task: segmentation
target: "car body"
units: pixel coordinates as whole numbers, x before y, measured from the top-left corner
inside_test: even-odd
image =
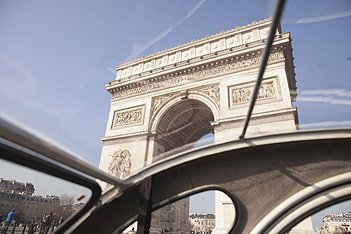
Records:
[[[301,221],[324,208],[351,199],[351,159],[350,155],[351,129],[323,130],[300,130],[277,133],[245,135],[255,103],[258,91],[267,63],[275,33],[278,27],[284,1],[278,1],[277,8],[272,20],[271,34],[267,41],[256,85],[256,90],[252,96],[250,107],[242,135],[238,136],[230,136],[226,139],[209,145],[166,153],[141,169],[133,172],[124,179],[120,179],[83,161],[68,151],[4,119],[0,119],[0,155],[2,159],[48,174],[90,189],[91,195],[82,208],[58,227],[55,233],[121,233],[136,221],[138,222],[138,233],[149,233],[152,212],[167,205],[200,192],[211,190],[221,191],[232,200],[235,211],[235,219],[228,233],[286,233]]]

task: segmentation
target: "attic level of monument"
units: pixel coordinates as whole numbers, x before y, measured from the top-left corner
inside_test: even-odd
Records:
[[[256,50],[237,55],[235,54],[212,62],[199,64],[193,64],[192,66],[180,68],[178,70],[163,74],[158,75],[154,74],[150,77],[146,76],[141,79],[133,80],[129,82],[123,82],[113,85],[108,85],[107,89],[112,95],[112,100],[117,100],[134,96],[135,95],[144,94],[165,88],[170,88],[179,85],[185,84],[191,81],[203,81],[210,78],[212,81],[217,77],[235,72],[239,72],[251,69],[258,68],[261,62],[261,50]],[[269,58],[268,64],[274,64],[285,60],[288,56],[284,55],[290,50],[286,51],[286,46],[280,45],[273,48],[272,52]],[[292,90],[296,88],[296,84],[293,79],[289,79],[289,86]],[[293,68],[291,69],[287,68],[287,72],[293,74]]]
[[[233,72],[239,72],[259,67],[261,60],[261,52],[265,45],[265,39],[269,32],[269,21],[265,20],[251,24],[247,27],[243,27],[238,30],[233,30],[193,42],[143,58],[136,60],[118,67],[116,80],[110,82],[106,84],[106,88],[112,95],[112,100],[118,100],[154,91],[160,89],[167,88],[192,81],[211,79]],[[297,89],[294,77],[294,69],[292,66],[291,42],[290,34],[277,31],[273,48],[269,60],[269,65],[286,60],[286,64],[285,68],[287,73],[289,86],[291,90]]]
[[[146,65],[145,70],[150,69],[147,65],[150,60],[157,57],[158,68],[162,65],[159,60],[161,59],[164,60],[165,55],[171,56],[169,57],[170,63],[175,63],[176,59],[175,52],[183,52],[182,59],[186,59],[199,56],[204,55],[210,52],[215,52],[223,49],[223,45],[219,46],[217,40],[223,39],[227,39],[228,48],[238,46],[252,42],[255,39],[251,36],[257,36],[257,31],[255,31],[255,35],[250,35],[252,29],[261,29],[262,38],[267,38],[270,22],[271,24],[270,18],[258,21],[253,21],[252,23],[242,26],[238,26],[233,29],[226,31],[222,32],[199,39],[193,40],[187,43],[171,48],[160,51],[150,55],[144,56],[128,62],[118,65],[117,70],[125,70],[131,66],[139,65],[142,63]],[[189,49],[193,49],[194,45],[196,48],[196,54],[191,55],[187,53]],[[126,72],[122,77],[122,73],[117,74],[117,78],[124,78],[127,74]],[[210,43],[211,48],[208,48],[212,51],[207,50],[203,46],[208,44],[206,43]],[[139,73],[144,70],[134,70],[133,73]],[[242,39],[243,34],[244,36],[246,40]]]

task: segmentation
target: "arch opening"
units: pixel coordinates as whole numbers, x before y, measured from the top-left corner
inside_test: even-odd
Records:
[[[214,130],[211,123],[214,119],[214,116],[211,110],[207,105],[200,101],[191,99],[185,99],[170,107],[161,118],[157,126],[155,140],[154,156],[187,145],[184,149],[192,148],[195,143],[204,136],[210,133],[213,134]]]

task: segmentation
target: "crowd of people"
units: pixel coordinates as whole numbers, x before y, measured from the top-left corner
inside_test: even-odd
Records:
[[[28,234],[32,234],[37,233],[42,234],[46,234],[50,231],[53,231],[55,227],[59,225],[64,221],[62,217],[58,219],[57,218],[55,213],[51,212],[52,213],[46,213],[42,216],[41,220],[33,221],[29,221],[25,222],[24,227],[26,230]],[[7,215],[5,221],[4,219],[3,221],[4,217],[1,213],[0,216],[0,223],[1,223],[3,227],[1,231],[1,233],[7,233],[8,230],[12,222],[15,226],[16,225],[15,216],[15,210],[11,210]]]

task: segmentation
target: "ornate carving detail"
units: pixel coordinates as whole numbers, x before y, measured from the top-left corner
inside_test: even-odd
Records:
[[[230,106],[242,104],[249,103],[251,98],[254,85],[255,84],[251,84],[249,85],[229,87],[231,99]],[[257,97],[257,101],[263,100],[267,99],[278,98],[278,94],[276,80],[275,78],[271,78],[262,82]]]
[[[177,94],[165,94],[167,95],[160,96],[153,98],[152,111],[152,113],[155,113],[162,105],[163,104],[167,101],[166,100],[170,99],[170,98],[175,96]]]
[[[143,124],[144,116],[144,106],[137,106],[139,107],[128,108],[130,109],[119,110],[115,111],[114,114],[113,120],[112,127],[113,128],[126,125]]]
[[[223,65],[214,65],[216,64],[205,65],[211,68],[206,69],[205,66],[194,68],[190,71],[190,69],[186,71],[180,72],[176,75],[173,74],[161,77],[158,77],[140,82],[132,85],[119,87],[118,89],[113,91],[112,98],[114,100],[125,98],[129,96],[134,95],[145,93],[169,87],[172,87],[195,80],[202,80],[211,77],[226,74],[259,66],[261,62],[261,57],[256,57],[233,62],[229,61]],[[269,62],[279,61],[284,59],[283,50],[278,52],[274,53],[269,56]]]
[[[131,155],[129,151],[127,150],[117,150],[119,151],[115,151],[112,155],[109,155],[112,159],[110,163],[109,164],[108,171],[111,175],[115,176],[120,179],[122,179],[129,175],[130,174],[131,166],[131,158],[130,160]]]
[[[153,98],[152,109],[152,115],[166,102],[176,96],[182,95],[186,96],[190,93],[192,93],[197,92],[202,93],[213,99],[213,100],[219,107],[220,103],[220,98],[219,85],[217,84],[210,84],[212,85],[203,86],[190,90],[186,90],[185,92],[181,93],[177,92],[177,93],[168,94],[160,96],[155,97]]]
[[[218,84],[212,84],[210,85],[204,86],[197,89],[195,91],[206,94],[208,96],[213,99],[213,100],[217,105],[219,108],[220,104],[220,89]]]

